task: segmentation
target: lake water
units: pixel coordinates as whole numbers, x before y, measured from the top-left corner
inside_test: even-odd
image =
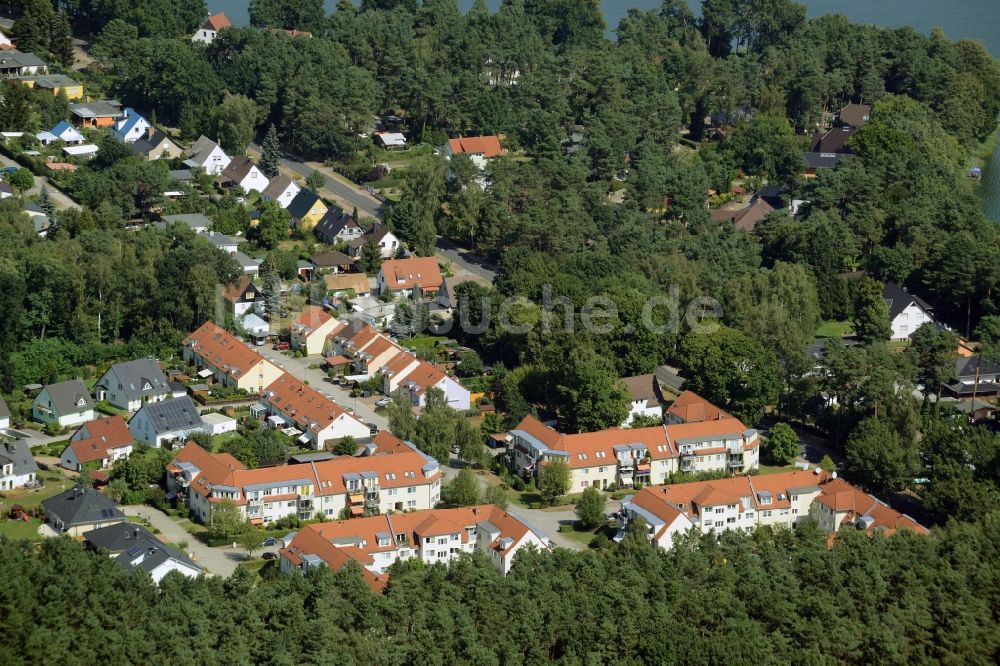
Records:
[[[908,25],[920,32],[927,33],[936,26],[942,28],[947,36],[954,39],[967,38],[982,41],[994,56],[1000,57],[1000,0],[799,0],[806,5],[810,17],[831,13],[844,13],[852,22],[892,27]],[[985,166],[980,190],[987,215],[1000,223],[1000,148],[992,154]],[[661,0],[601,0],[610,34],[631,6],[643,10],[656,9],[662,4]],[[211,12],[224,11],[235,25],[246,25],[248,0],[207,0]],[[474,0],[459,0],[460,7],[465,10],[472,6]],[[332,12],[337,0],[324,0],[328,11]],[[500,0],[486,0],[492,10],[501,5]],[[701,5],[698,0],[688,0],[696,12]]]

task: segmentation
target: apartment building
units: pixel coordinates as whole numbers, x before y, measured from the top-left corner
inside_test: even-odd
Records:
[[[894,533],[899,529],[909,529],[925,535],[928,531],[911,518],[894,510],[875,498],[855,488],[834,473],[828,473],[818,469],[759,476],[744,476],[727,479],[644,488],[634,495],[624,499],[619,517],[619,540],[638,515],[645,520],[650,541],[665,549],[671,548],[676,537],[693,529],[705,533],[736,529],[750,531],[759,525],[775,525],[792,528],[804,520],[813,519],[824,532],[833,533],[842,527],[853,525],[868,532]]]
[[[194,364],[198,370],[199,377],[207,378],[212,377],[222,385],[245,390],[251,393],[258,393],[278,379],[283,374],[280,369],[250,347],[211,321],[207,321],[183,341],[182,355],[185,361]]]
[[[441,475],[438,463],[411,444],[400,440],[387,432],[381,432],[360,456],[339,456],[326,460],[314,461],[269,468],[249,469],[229,454],[212,454],[190,441],[168,465],[166,480],[168,493],[186,500],[192,512],[202,522],[210,522],[212,509],[221,502],[233,503],[252,524],[266,524],[287,516],[309,519],[319,514],[334,520],[344,512],[352,516],[398,511],[430,509],[440,501]]]
[[[291,349],[301,351],[307,355],[317,355],[323,352],[328,336],[345,327],[344,323],[340,322],[321,307],[312,305],[306,307],[290,328]]]
[[[365,439],[371,436],[370,428],[331,399],[285,372],[275,381],[267,386],[261,396],[261,402],[251,412],[275,427],[291,427],[301,432],[297,440],[301,445],[324,451],[326,446],[348,436],[358,439]]]
[[[537,475],[547,461],[562,460],[570,467],[572,475],[571,487],[574,493],[591,486],[606,489],[611,486],[623,487],[664,483],[677,471],[730,471],[736,473],[759,467],[760,435],[733,417],[698,423],[683,423],[631,429],[613,428],[597,432],[565,435],[529,416],[506,435],[511,471],[527,478]]]
[[[352,559],[362,566],[365,580],[376,591],[384,589],[388,579],[387,571],[394,562],[416,557],[427,563],[447,563],[464,553],[481,552],[487,555],[498,570],[505,574],[509,572],[515,554],[523,548],[532,546],[541,550],[550,547],[550,539],[520,518],[492,505],[482,505],[466,508],[429,510],[307,525],[300,530],[280,552],[280,570],[286,574],[325,565],[337,571]]]

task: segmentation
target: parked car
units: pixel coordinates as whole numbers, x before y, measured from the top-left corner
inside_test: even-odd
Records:
[[[274,350],[279,351],[284,351],[290,349],[290,343],[286,341],[281,341],[276,343],[273,347]]]
[[[376,424],[372,423],[368,423],[366,424],[369,428],[370,432],[371,435],[375,435],[379,432],[379,428]]]
[[[269,551],[264,553],[263,552],[262,558],[265,560],[275,560],[279,558],[278,554],[274,552]]]
[[[272,537],[268,537],[263,540],[263,546],[267,547],[272,546],[276,546],[277,542],[276,538]]]
[[[392,399],[388,397],[382,397],[376,401],[375,406],[378,407],[385,407],[392,403]]]

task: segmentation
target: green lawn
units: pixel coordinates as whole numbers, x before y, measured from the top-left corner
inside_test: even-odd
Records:
[[[851,333],[853,329],[853,324],[849,321],[829,321],[824,323],[816,330],[815,337],[820,338],[827,338],[842,337]]]
[[[578,524],[574,524],[572,530],[564,531],[560,531],[559,534],[564,537],[582,544],[588,546],[597,535],[603,534],[610,539],[615,535],[616,529],[609,525],[601,525],[594,529],[588,529],[584,528]]]
[[[6,538],[17,539],[35,540],[39,538],[38,530],[41,525],[41,521],[36,518],[31,518],[27,521],[20,521],[4,520],[0,521],[0,535]]]
[[[759,475],[765,475],[792,472],[796,470],[795,465],[778,466],[762,464],[759,467]]]
[[[41,489],[20,489],[4,493],[1,500],[10,507],[16,504],[26,507],[36,507],[43,501],[71,487],[72,482],[59,471],[40,471],[38,477],[45,483]]]

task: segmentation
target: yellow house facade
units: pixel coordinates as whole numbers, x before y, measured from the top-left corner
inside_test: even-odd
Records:
[[[306,231],[312,230],[329,209],[317,195],[307,190],[302,190],[295,197],[288,206],[289,213],[297,228]]]
[[[54,74],[55,75],[43,75],[25,78],[21,79],[22,83],[33,89],[36,88],[48,90],[54,95],[63,92],[68,100],[73,101],[84,98],[84,85],[66,76]]]

